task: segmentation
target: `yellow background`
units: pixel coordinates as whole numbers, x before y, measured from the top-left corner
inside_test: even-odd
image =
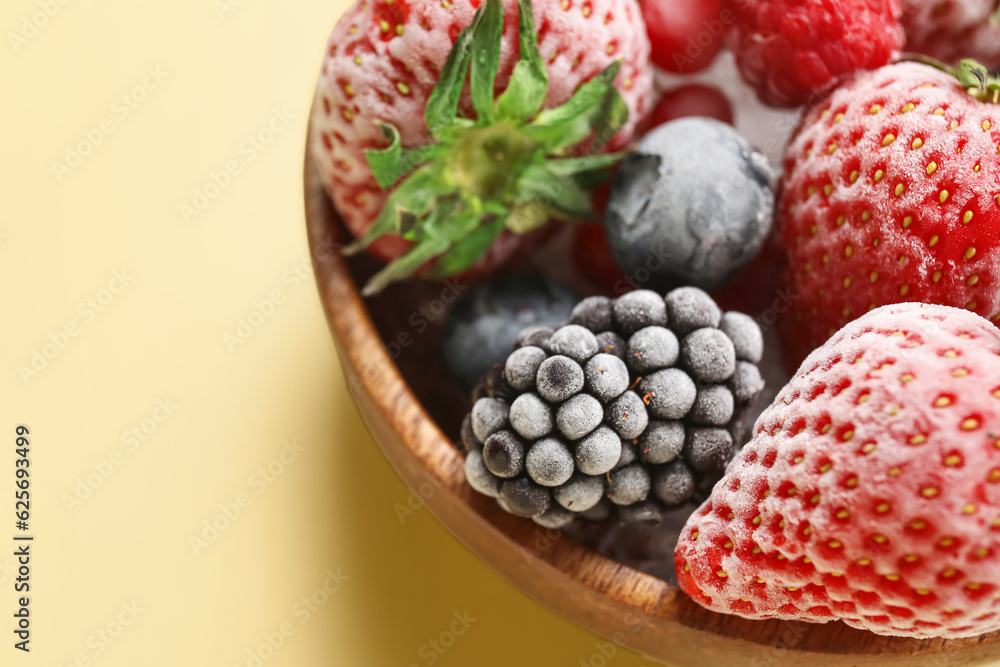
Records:
[[[410,496],[372,441],[348,396],[311,277],[296,284],[293,269],[307,259],[300,178],[308,105],[327,34],[347,2],[244,0],[153,2],[114,0],[42,0],[55,15],[39,18],[40,0],[4,0],[0,14],[3,108],[0,239],[0,521],[0,640],[0,665],[254,665],[248,654],[287,621],[296,630],[263,665],[427,665],[432,655],[420,647],[449,629],[456,611],[477,619],[435,665],[588,665],[600,639],[536,605],[474,557],[423,509],[401,522],[393,508]],[[32,430],[32,652],[13,650],[13,510],[14,428],[22,422]],[[180,209],[234,159],[239,170],[199,214],[185,221]],[[304,622],[293,606],[323,585],[329,570],[350,577]],[[252,502],[212,540],[196,550],[190,541],[238,497]],[[226,339],[276,289],[282,301],[240,345]],[[302,451],[270,483],[253,476],[294,439]],[[267,129],[276,111],[293,117],[259,152],[243,143]],[[68,172],[53,163],[66,163],[69,148],[91,139],[102,140]],[[625,667],[651,663],[620,649],[609,665]],[[123,603],[141,608],[129,627],[116,631]],[[170,416],[155,410],[158,400],[177,405]],[[146,427],[145,442],[122,435]],[[127,286],[111,280],[124,270]],[[146,76],[159,67],[161,82]]]

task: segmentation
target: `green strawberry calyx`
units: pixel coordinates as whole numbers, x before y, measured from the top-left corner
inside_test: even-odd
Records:
[[[376,293],[392,282],[404,279],[426,264],[433,279],[459,274],[471,266],[505,228],[520,235],[538,228],[551,218],[577,220],[593,217],[587,189],[608,177],[609,169],[624,157],[622,153],[597,154],[627,121],[629,109],[613,83],[622,63],[618,60],[583,85],[562,106],[541,110],[548,88],[548,77],[538,46],[530,0],[518,0],[519,56],[505,91],[494,99],[504,17],[502,0],[483,0],[471,23],[458,35],[425,108],[425,121],[433,143],[402,149],[398,128],[385,122],[380,125],[389,146],[365,151],[368,164],[380,188],[391,191],[379,216],[361,238],[344,249],[345,254],[354,254],[385,235],[397,235],[415,244],[372,277],[361,292],[365,297]],[[459,102],[468,72],[475,120],[459,114]],[[590,154],[574,155],[571,149],[589,137],[594,137]]]
[[[974,59],[963,59],[954,67],[948,65],[928,56],[920,54],[909,54],[904,59],[909,61],[918,62],[932,67],[955,77],[971,96],[981,102],[995,104],[1000,104],[1000,78],[991,75],[988,69]]]

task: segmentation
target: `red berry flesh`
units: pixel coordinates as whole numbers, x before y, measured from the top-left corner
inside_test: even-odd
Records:
[[[720,50],[725,26],[720,17],[722,10],[718,0],[643,0],[642,10],[652,48],[651,58],[657,66],[670,72],[688,74],[702,70],[710,64]]]

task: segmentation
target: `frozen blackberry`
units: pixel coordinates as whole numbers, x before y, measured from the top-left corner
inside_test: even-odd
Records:
[[[486,440],[483,450],[483,460],[486,467],[490,472],[502,478],[511,478],[520,474],[524,469],[525,447],[524,442],[512,432],[507,430],[501,430],[493,434]]]
[[[657,469],[653,477],[652,486],[653,494],[663,503],[669,507],[681,505],[690,499],[695,489],[695,481],[690,469],[683,461],[676,460]]]
[[[640,329],[651,326],[667,326],[667,311],[663,297],[655,292],[648,290],[637,290],[623,295],[616,300],[613,307],[615,330],[626,339]]]
[[[725,385],[711,385],[698,390],[697,396],[689,414],[688,419],[695,424],[715,426],[723,426],[730,422],[734,414],[735,404],[733,395]]]
[[[643,465],[633,464],[609,473],[607,496],[611,502],[617,505],[630,505],[645,500],[649,493],[651,485],[650,474]]]
[[[599,346],[601,352],[613,355],[624,361],[627,351],[627,347],[625,341],[616,333],[612,331],[606,331],[600,333],[596,336]]]
[[[519,478],[506,480],[501,486],[500,497],[507,506],[509,513],[524,517],[532,517],[544,513],[549,507],[551,503],[551,493],[524,476]]]
[[[549,508],[541,514],[531,517],[534,522],[544,527],[554,529],[560,529],[567,526],[574,521],[575,515],[571,512],[557,505],[550,504]]]
[[[679,344],[676,336],[667,328],[656,326],[651,326],[637,331],[628,341],[626,361],[632,373],[641,374],[673,366],[677,359],[679,352]]]
[[[592,508],[604,497],[604,478],[577,473],[567,482],[553,491],[554,498],[562,507],[575,512],[583,512]]]
[[[719,428],[691,428],[688,432],[683,450],[683,455],[686,462],[697,472],[718,474],[723,472],[732,455],[733,442],[730,434],[727,430]]]
[[[581,440],[576,446],[574,457],[577,469],[587,475],[601,475],[611,470],[619,460],[621,453],[621,440],[616,433],[606,426],[600,426],[592,433]]]
[[[510,406],[509,417],[510,426],[521,436],[529,440],[535,440],[549,435],[553,431],[554,422],[551,407],[536,394],[532,393],[525,393],[517,397]]]
[[[595,334],[611,330],[613,323],[613,303],[610,298],[599,296],[584,298],[574,308],[569,322],[585,327]]]
[[[605,407],[605,421],[622,439],[629,439],[638,438],[644,431],[648,423],[648,414],[644,402],[635,392],[627,391]]]
[[[558,486],[568,481],[574,472],[574,458],[566,444],[555,438],[545,438],[532,445],[527,454],[525,461],[525,468],[528,474],[534,481],[543,486],[550,487]]]
[[[471,450],[466,457],[464,469],[466,478],[472,488],[482,494],[495,498],[499,496],[501,486],[504,480],[492,474],[485,466],[482,453],[477,450]]]
[[[472,429],[472,418],[470,412],[463,419],[460,432],[460,439],[465,452],[480,449],[482,448],[482,443],[475,435]]]
[[[634,524],[641,523],[656,524],[662,521],[664,514],[664,508],[654,500],[649,499],[625,506],[619,506],[617,509],[619,521],[624,524]]]
[[[639,385],[638,389],[648,407],[649,414],[656,419],[674,420],[681,419],[689,412],[695,401],[697,392],[694,382],[684,371],[674,368],[657,371],[642,378]]]
[[[471,414],[471,425],[473,433],[479,441],[485,443],[488,437],[508,424],[509,407],[507,403],[501,400],[492,398],[481,398],[474,404]]]
[[[719,329],[729,337],[734,346],[737,360],[749,362],[753,364],[760,363],[763,355],[763,335],[757,323],[750,317],[743,313],[730,311],[723,315]]]
[[[617,470],[625,467],[633,463],[639,458],[638,445],[636,440],[621,440],[621,454],[618,461],[612,470]]]
[[[713,328],[700,328],[685,336],[681,343],[680,358],[681,364],[700,382],[713,383],[722,382],[730,378],[735,369],[736,357],[734,344],[721,330]]]
[[[620,396],[628,388],[630,381],[629,373],[625,363],[619,358],[610,354],[600,353],[594,356],[584,365],[585,383],[586,390],[600,401],[606,403]]]
[[[551,403],[559,403],[581,391],[584,385],[584,372],[578,363],[568,357],[558,355],[547,358],[539,367],[536,377],[536,387],[540,396]]]
[[[587,435],[600,425],[603,419],[603,408],[600,402],[590,394],[577,394],[560,405],[556,413],[556,425],[562,435],[570,441],[575,441]]]
[[[639,456],[645,462],[652,464],[662,464],[667,463],[675,459],[680,455],[683,448],[686,432],[682,423],[674,421],[651,421],[646,430],[639,440]]]
[[[535,346],[526,346],[513,351],[504,363],[504,372],[507,383],[511,388],[517,391],[529,391],[534,388],[538,369],[547,356],[545,350]]]
[[[723,313],[702,289],[679,287],[664,297],[648,290],[637,290],[613,300],[595,296],[576,305],[568,323],[554,330],[537,328],[519,333],[517,345],[502,365],[495,365],[478,387],[473,411],[462,424],[461,441],[468,454],[467,477],[474,488],[494,497],[505,511],[534,518],[543,527],[562,528],[573,520],[602,521],[616,517],[624,523],[659,521],[668,509],[698,500],[716,483],[733,453],[734,438],[741,438],[747,409],[764,385],[754,360],[761,358],[763,338],[754,320],[738,313]]]
[[[665,300],[670,326],[680,337],[698,329],[708,327],[718,327],[722,316],[722,311],[711,297],[704,291],[696,287],[682,287],[673,290],[666,295]]]
[[[549,341],[553,333],[553,329],[547,327],[537,326],[524,328],[517,336],[514,347],[517,349],[528,346],[535,346],[547,351]]]
[[[764,387],[764,381],[757,366],[751,363],[743,361],[738,361],[733,375],[729,381],[729,386],[733,393],[736,400],[741,403],[749,403]]]
[[[599,346],[595,335],[587,328],[574,324],[569,324],[558,329],[553,333],[549,341],[549,349],[552,354],[566,356],[582,364],[599,351]]]

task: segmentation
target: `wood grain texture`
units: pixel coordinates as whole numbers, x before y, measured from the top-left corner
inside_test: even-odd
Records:
[[[755,667],[818,667],[922,665],[941,667],[984,665],[1000,659],[1000,632],[961,640],[921,640],[885,637],[850,628],[839,622],[823,624],[783,621],[753,621],[712,613],[696,605],[676,587],[607,558],[561,534],[503,512],[494,501],[474,492],[464,481],[462,458],[416,398],[383,345],[349,266],[336,250],[347,234],[321,184],[307,149],[304,172],[304,187],[307,230],[319,292],[351,394],[373,436],[398,473],[441,522],[473,552],[527,594],[563,616],[603,636],[661,663],[683,667],[743,665]]]

